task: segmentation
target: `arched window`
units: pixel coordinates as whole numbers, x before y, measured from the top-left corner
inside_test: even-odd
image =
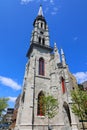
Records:
[[[41,37],[39,37],[39,44],[41,44]]]
[[[43,91],[41,91],[38,96],[38,102],[37,115],[40,116],[44,116],[45,114],[45,110],[43,104],[43,100],[42,99],[44,95]]]
[[[62,92],[65,93],[65,82],[63,76],[61,79],[62,88]]]
[[[43,38],[42,40],[42,44],[45,45],[45,39]]]
[[[71,126],[71,119],[69,107],[67,103],[65,101],[63,105],[63,106],[66,112],[70,126]]]
[[[45,25],[45,30],[46,28],[46,23]]]
[[[43,23],[41,23],[41,28],[43,28]]]
[[[45,67],[44,63],[44,59],[42,58],[40,58],[39,61],[39,75],[44,75],[44,67]]]

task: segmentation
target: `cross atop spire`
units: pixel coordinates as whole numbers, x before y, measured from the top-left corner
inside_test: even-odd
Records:
[[[38,11],[38,16],[43,16],[42,4],[41,6],[40,4],[39,13]]]

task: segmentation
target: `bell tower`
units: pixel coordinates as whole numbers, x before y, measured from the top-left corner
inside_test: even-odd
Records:
[[[33,32],[32,30],[31,44],[34,43],[39,44],[45,46],[49,46],[49,33],[47,23],[43,15],[43,13],[42,6],[40,6],[39,10],[38,15],[34,21],[33,25],[34,27]]]
[[[38,129],[40,126],[40,129],[43,129],[43,127],[47,127],[48,125],[48,119],[46,119],[43,115],[42,109],[41,111],[38,103],[39,101],[40,96],[44,94],[46,92],[48,93],[50,89],[50,62],[49,64],[50,58],[50,54],[53,50],[52,46],[51,48],[50,46],[49,35],[48,26],[43,14],[42,6],[40,6],[38,14],[36,18],[33,23],[33,29],[31,38],[30,42],[30,46],[27,53],[28,61],[25,68],[25,72],[23,84],[23,87],[21,95],[20,106],[18,111],[16,125],[15,130],[29,130]]]

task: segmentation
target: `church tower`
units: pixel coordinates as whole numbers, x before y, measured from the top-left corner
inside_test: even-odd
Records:
[[[30,45],[29,49],[27,53],[28,61],[26,65],[24,78],[22,92],[21,91],[20,105],[18,111],[17,117],[15,130],[48,130],[48,120],[43,113],[43,112],[39,103],[40,97],[45,94],[49,93],[49,94],[54,96],[58,101],[59,105],[58,113],[53,119],[49,120],[50,125],[52,129],[53,130],[78,130],[76,119],[75,115],[72,113],[71,108],[71,97],[70,92],[74,87],[74,85],[70,76],[71,75],[69,71],[68,66],[66,63],[65,56],[62,48],[61,51],[61,55],[60,55],[55,42],[54,47],[55,48],[50,47],[49,32],[47,23],[43,14],[42,6],[40,6],[38,14],[33,24],[34,27],[32,33],[31,39],[30,41]]]

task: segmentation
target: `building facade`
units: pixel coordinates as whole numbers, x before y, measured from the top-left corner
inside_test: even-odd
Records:
[[[41,5],[37,16],[33,23],[34,29],[33,28],[29,49],[27,53],[28,61],[26,65],[22,91],[20,101],[20,105],[18,111],[17,117],[15,130],[48,130],[48,120],[43,113],[42,106],[40,106],[39,101],[42,95],[47,94],[53,95],[58,101],[59,105],[58,114],[53,118],[49,120],[50,128],[53,130],[78,130],[77,120],[74,114],[72,113],[71,108],[71,103],[72,105],[70,91],[75,88],[76,81],[74,84],[73,79],[74,78],[72,75],[69,71],[68,66],[66,63],[65,56],[62,48],[61,50],[61,54],[59,54],[56,44],[55,42],[54,47],[53,49],[50,45],[49,32],[47,23],[44,16],[43,15],[43,11]]]
[[[3,122],[10,125],[12,123],[12,119],[14,110],[13,108],[7,108],[7,111],[3,118]]]
[[[16,122],[17,116],[19,105],[20,99],[20,95],[19,95],[16,100],[15,103],[14,110],[12,118],[12,122],[10,126],[9,125],[9,130],[14,130]]]

